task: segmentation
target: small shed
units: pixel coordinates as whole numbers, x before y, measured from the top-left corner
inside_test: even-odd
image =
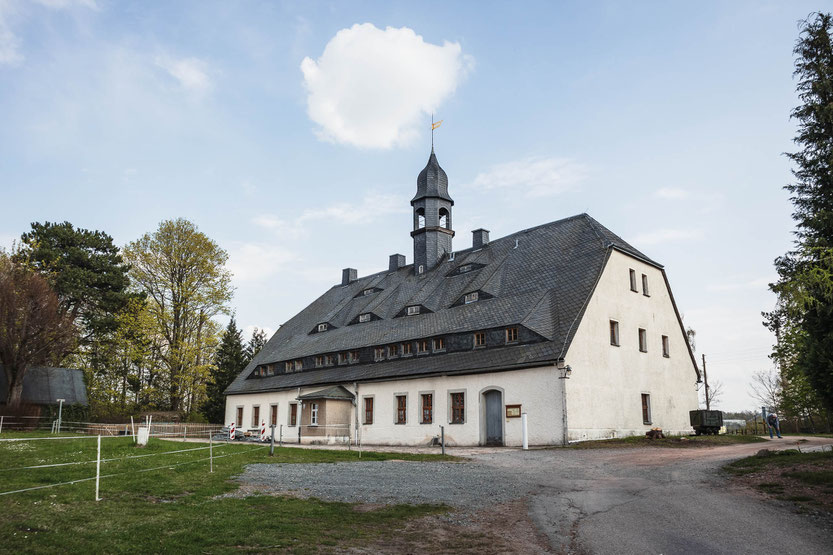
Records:
[[[88,406],[88,400],[83,371],[78,369],[47,367],[30,367],[24,376],[22,402],[31,405],[57,405],[57,399],[64,399],[64,405],[77,405]],[[0,365],[0,405],[4,405],[8,392],[8,385],[5,373]]]
[[[341,385],[337,385],[298,396],[297,400],[301,403],[301,427],[303,436],[308,437],[315,443],[340,443],[349,441],[350,419],[355,395]]]

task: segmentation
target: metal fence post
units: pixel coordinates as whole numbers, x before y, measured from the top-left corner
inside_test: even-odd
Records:
[[[270,456],[274,456],[274,454],[275,440],[274,442],[275,436],[274,432],[275,430],[275,425],[270,425],[271,431],[270,453]]]
[[[2,428],[3,424],[4,416],[0,416],[0,433],[2,433]]]
[[[213,473],[213,436],[210,431],[209,434],[209,439],[210,461],[210,472]]]
[[[445,455],[445,445],[444,430],[444,426],[442,425],[440,426],[441,430],[441,441],[442,455]]]
[[[280,425],[279,430],[279,446],[283,447],[282,446],[282,429],[283,425]]]
[[[183,442],[187,441],[186,440],[187,432],[187,426],[184,426],[183,438]]]
[[[96,473],[96,479],[95,500],[100,502],[99,491],[100,470],[101,454],[101,435],[98,435],[97,444],[97,450]]]

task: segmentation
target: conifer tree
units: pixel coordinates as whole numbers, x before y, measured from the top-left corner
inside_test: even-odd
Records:
[[[223,423],[225,410],[225,398],[224,391],[244,368],[247,362],[243,344],[242,333],[237,327],[235,319],[232,317],[222,337],[221,342],[214,356],[214,370],[206,391],[207,398],[201,409],[202,414],[211,423]]]

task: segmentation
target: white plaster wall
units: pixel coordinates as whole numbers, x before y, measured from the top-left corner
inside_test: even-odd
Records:
[[[660,427],[668,433],[687,433],[691,432],[688,411],[698,407],[695,370],[661,270],[613,250],[565,358],[573,371],[567,383],[568,428],[570,440],[595,439],[643,434],[653,427]],[[641,393],[650,394],[652,424],[642,424]],[[610,345],[609,320],[619,321],[620,347]],[[646,329],[647,335],[647,353],[639,352],[638,328]],[[630,290],[629,269],[636,270],[638,293]],[[669,358],[663,357],[661,335],[669,336]],[[641,274],[647,274],[649,296],[643,296]]]
[[[484,411],[483,393],[491,388],[503,391],[504,417],[506,404],[522,404],[522,410],[528,414],[529,440],[530,445],[548,445],[561,443],[561,381],[554,366],[462,376],[450,376],[381,382],[360,383],[358,388],[359,432],[363,445],[427,445],[440,433],[440,425],[445,426],[446,445],[475,446],[483,443]],[[298,389],[265,393],[228,396],[226,402],[226,425],[234,420],[237,406],[241,404],[244,408],[243,423],[250,424],[253,405],[260,404],[262,417],[268,421],[269,405],[277,402],[279,406],[278,423],[283,425],[284,438],[297,439],[297,428],[288,427],[289,405],[298,395]],[[465,424],[451,424],[450,392],[465,391]],[[520,418],[504,419],[504,445],[517,446],[522,444]],[[420,394],[434,392],[433,423],[421,424]],[[395,424],[396,404],[395,395],[407,394],[407,424]],[[370,425],[363,425],[363,398],[367,396],[374,396],[374,422]],[[325,386],[302,388],[301,393],[305,394],[325,388]],[[351,419],[351,437],[355,437],[354,425],[356,416],[354,412]],[[354,393],[353,384],[341,384]]]

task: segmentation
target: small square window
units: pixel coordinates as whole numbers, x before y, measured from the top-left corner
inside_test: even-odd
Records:
[[[648,278],[646,274],[642,274],[641,277],[642,283],[643,295],[647,296],[651,296],[649,295],[648,282]]]
[[[408,342],[409,343],[403,343],[401,346],[401,352],[403,357],[406,356],[410,356],[413,354],[412,347],[412,343]]]
[[[465,264],[465,265],[460,266],[458,272],[461,273],[465,273],[471,271],[473,265],[469,264]]]
[[[328,324],[326,323],[322,323],[318,325],[318,332],[322,332],[327,331],[328,327]]]
[[[669,350],[669,340],[668,336],[663,335],[662,338],[662,348],[663,356],[667,358],[670,357]]]
[[[411,306],[407,307],[407,314],[408,316],[421,314],[420,313],[420,306],[418,305],[414,305],[416,306]]]
[[[471,292],[473,293],[466,294],[464,298],[464,304],[469,304],[478,301],[479,297],[479,293],[477,292]]]
[[[485,332],[477,332],[473,334],[474,344],[474,348],[480,347],[484,347],[486,343],[486,336]]]
[[[369,322],[371,318],[371,317],[370,313],[364,313],[359,315],[358,321],[361,323]]]
[[[610,344],[614,346],[620,346],[619,339],[619,323],[613,320],[610,320],[609,324],[610,328]]]
[[[647,352],[647,333],[645,329],[640,328],[638,332],[639,340],[639,350],[642,352]]]
[[[374,359],[375,361],[379,361],[384,360],[385,356],[385,349],[381,347],[376,347],[374,350]]]
[[[330,355],[326,355],[326,366],[334,366],[336,362],[336,356],[331,354]]]
[[[429,348],[429,344],[428,340],[421,340],[417,342],[417,354],[425,354],[427,353]]]
[[[325,357],[321,355],[315,357],[315,367],[318,368],[323,367],[325,364]]]
[[[369,295],[375,292],[376,291],[372,288],[368,288],[368,289],[363,290],[362,295],[365,296]]]
[[[445,347],[444,338],[434,338],[433,341],[433,351],[436,352],[441,351],[445,351]]]
[[[518,341],[518,328],[516,327],[506,328],[506,343],[513,343]]]
[[[266,368],[266,375],[271,376],[275,375],[275,365],[273,364],[269,364]]]
[[[636,274],[635,270],[631,269],[629,269],[630,283],[630,287],[631,291],[636,292],[638,291],[637,286],[637,281]]]
[[[349,354],[349,362],[352,364],[358,363],[360,359],[360,355],[359,351],[350,351]]]
[[[387,349],[387,354],[388,358],[397,358],[399,355],[399,345],[389,345]]]

